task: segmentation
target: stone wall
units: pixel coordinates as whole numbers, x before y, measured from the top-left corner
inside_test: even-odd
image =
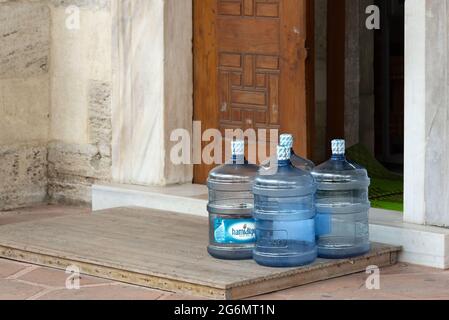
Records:
[[[46,145],[37,143],[33,144],[25,144],[20,144],[4,145],[0,146],[0,210],[9,209],[26,206],[43,202],[47,196],[46,188],[47,182],[47,150]]]
[[[9,209],[46,201],[61,201],[73,203],[89,203],[91,198],[90,187],[94,182],[110,180],[112,127],[111,120],[111,84],[112,78],[111,55],[111,0],[58,0],[10,1],[0,0],[0,209]],[[79,10],[79,28],[69,28],[66,23],[72,12],[66,9],[74,4]]]
[[[1,186],[0,209],[26,205],[38,201],[64,202],[80,204],[91,203],[91,184],[110,181],[146,185],[162,185],[192,181],[192,165],[175,166],[170,162],[171,130],[179,128],[192,129],[193,98],[192,41],[192,0],[30,0],[12,1],[0,0],[0,123],[2,130],[0,134],[0,172],[5,174]]]
[[[48,148],[48,194],[51,201],[75,204],[89,204],[91,201],[91,187],[93,183],[110,181],[111,173],[111,142],[112,136],[111,113],[111,88],[110,83],[101,82],[92,80],[87,83],[88,87],[87,106],[87,117],[89,143],[75,143],[59,140],[54,140],[49,143]]]
[[[51,142],[48,147],[48,193],[50,201],[74,204],[87,204],[91,202],[91,188],[92,184],[102,181],[108,181],[110,177],[111,157],[109,148],[102,149],[95,145],[86,144],[86,145],[62,143],[63,142]]]
[[[51,201],[71,203],[90,203],[91,199],[90,187],[93,183],[110,180],[112,127],[111,120],[111,89],[112,74],[111,57],[112,53],[111,34],[112,21],[111,16],[111,0],[50,0],[48,4],[51,14],[52,25],[51,38],[51,113],[50,142],[48,146],[48,194]],[[79,28],[66,27],[67,20],[73,12],[66,9],[73,5],[77,6],[79,13]]]
[[[44,201],[46,197],[47,170],[46,161],[47,154],[46,149],[49,133],[50,94],[49,75],[50,37],[50,11],[47,5],[41,2],[19,1],[2,1],[0,3],[0,209],[7,209],[36,203]]]

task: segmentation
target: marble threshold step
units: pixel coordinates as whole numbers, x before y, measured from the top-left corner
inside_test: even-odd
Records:
[[[402,246],[403,250],[399,255],[399,261],[443,269],[449,269],[449,229],[405,223],[400,212],[376,209],[370,209],[370,233],[371,241],[398,246]],[[116,184],[102,184],[92,186],[92,207],[93,211],[122,207],[135,206],[199,216],[207,216],[206,206],[208,195],[206,186],[192,184],[161,187],[151,187]]]

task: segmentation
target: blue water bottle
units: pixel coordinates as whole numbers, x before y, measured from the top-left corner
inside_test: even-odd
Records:
[[[258,170],[258,166],[250,164],[246,161],[244,155],[245,145],[244,141],[232,141],[232,158],[225,164],[216,168],[210,172],[208,180],[209,196],[208,210],[209,214],[209,242],[208,251],[211,256],[220,259],[238,260],[243,259],[251,259],[256,237],[255,232],[255,223],[252,215],[253,213],[254,203],[252,191],[253,183]]]
[[[370,206],[368,195],[368,189],[370,182],[366,169],[357,164],[347,161],[345,155],[345,140],[332,140],[332,158],[314,169],[312,173],[317,183],[316,205],[317,215],[316,222],[317,226],[316,230],[317,234],[318,250],[319,258],[347,258],[362,255],[370,251],[368,214]]]
[[[291,148],[278,146],[277,151],[277,164],[271,164],[271,168],[261,168],[255,180],[253,189],[255,202],[254,215],[256,223],[256,244],[253,255],[254,260],[260,265],[272,267],[293,267],[305,265],[313,262],[317,258],[317,253],[314,217],[315,219],[314,196],[317,189],[312,175],[308,172],[294,167],[290,160]]]

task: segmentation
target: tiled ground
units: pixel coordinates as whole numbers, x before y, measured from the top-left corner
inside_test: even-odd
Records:
[[[278,300],[293,299],[445,299],[449,300],[449,271],[443,271],[400,263],[398,265],[381,270],[380,281],[380,290],[368,290],[365,285],[368,275],[363,273],[321,282],[257,297],[256,299],[274,299]],[[0,299],[71,299],[128,299],[132,300],[159,299],[173,299],[180,300],[195,299],[194,297],[138,287],[107,280],[85,276],[80,279],[80,289],[68,290],[65,285],[68,275],[62,271],[0,259]],[[9,212],[0,212],[0,225],[15,223],[69,214],[89,214],[89,209],[83,208],[54,206],[41,206],[37,207]]]

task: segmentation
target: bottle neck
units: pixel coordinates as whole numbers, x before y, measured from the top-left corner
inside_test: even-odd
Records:
[[[279,167],[283,167],[291,165],[291,160],[289,159],[287,160],[278,160],[278,165]]]
[[[333,154],[331,159],[334,160],[339,161],[346,160],[346,158],[345,154]]]
[[[234,164],[245,164],[246,162],[246,160],[244,155],[233,155],[231,159],[231,163]]]
[[[291,149],[291,155],[294,155],[295,153],[293,147]]]

